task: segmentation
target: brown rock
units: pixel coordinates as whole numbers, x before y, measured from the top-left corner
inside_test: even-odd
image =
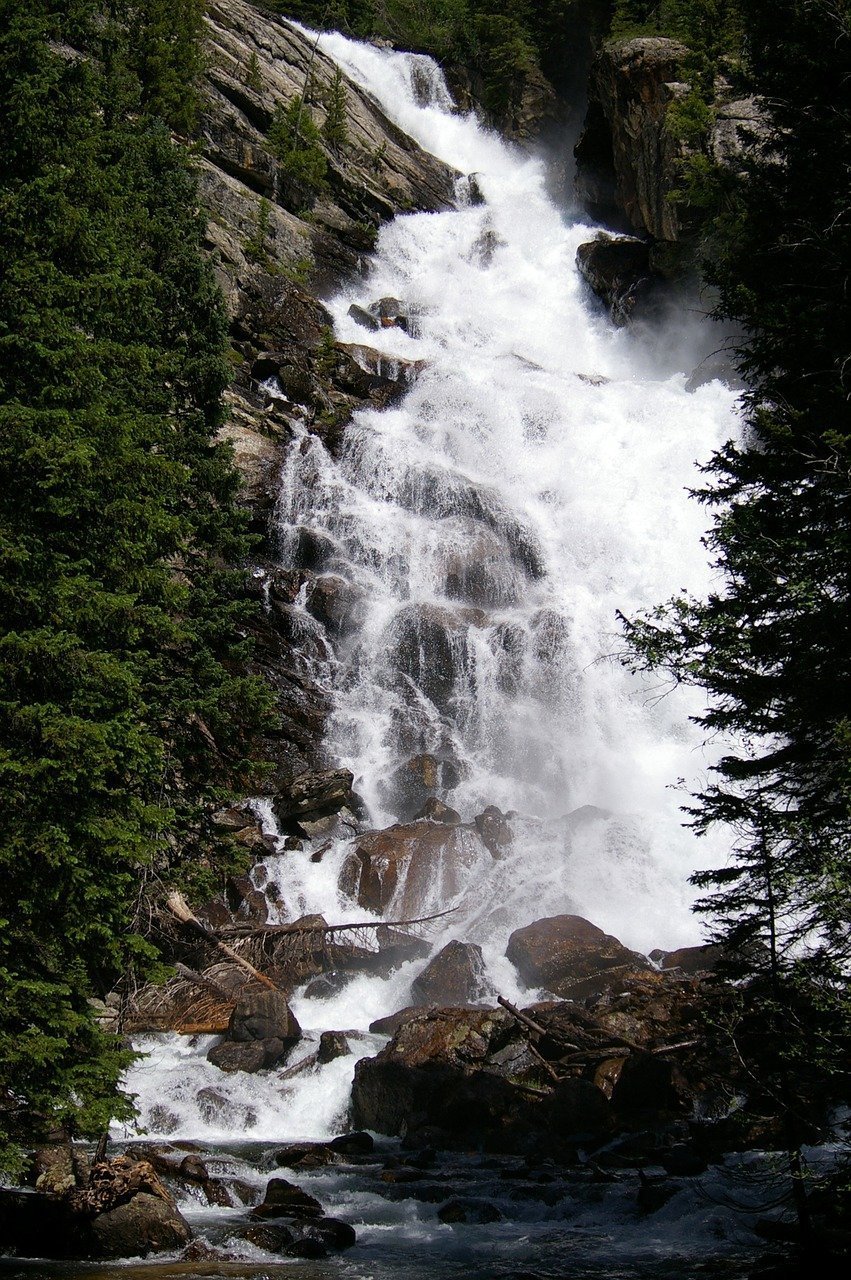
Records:
[[[317,1057],[317,1061],[321,1064],[326,1064],[340,1057],[346,1056],[351,1053],[351,1048],[345,1033],[336,1031],[326,1031],[321,1034]]]
[[[462,821],[460,814],[435,796],[431,796],[415,816],[415,820],[427,819],[431,821],[454,826],[460,825]]]
[[[623,982],[625,975],[650,968],[646,958],[627,949],[616,939],[581,917],[565,915],[540,920],[516,931],[510,936],[506,954],[528,986],[541,986],[561,996],[578,999],[597,994]]]
[[[91,1222],[92,1255],[107,1258],[146,1256],[151,1253],[173,1251],[184,1247],[192,1238],[191,1228],[173,1205],[167,1201],[145,1192],[140,1192],[127,1202],[96,1216]]]
[[[476,832],[467,826],[451,827],[425,820],[421,820],[366,834],[359,839],[353,853],[346,859],[341,874],[342,887],[366,910],[382,913],[393,903],[396,910],[405,917],[417,916],[423,904],[431,899],[439,875],[445,901],[449,901],[462,888],[474,867],[487,855]]]
[[[242,992],[231,1015],[229,1032],[231,1039],[237,1042],[248,1042],[258,1040],[278,1039],[286,1043],[295,1044],[301,1037],[301,1029],[282,993],[265,989]]]
[[[488,806],[483,812],[475,817],[474,822],[483,842],[494,859],[499,859],[507,853],[513,841],[513,833],[507,817],[495,806]]]
[[[293,779],[286,794],[278,796],[274,802],[275,812],[280,820],[304,818],[318,818],[335,814],[345,807],[352,807],[355,803],[352,791],[353,775],[347,770],[309,771]]]
[[[321,1217],[324,1212],[319,1201],[296,1185],[282,1178],[272,1177],[267,1184],[264,1201],[252,1210],[251,1216],[258,1218],[273,1218],[282,1217],[307,1218]]]
[[[453,940],[440,951],[412,984],[412,996],[423,1005],[466,1005],[481,1002],[488,988],[481,948],[476,945]]]

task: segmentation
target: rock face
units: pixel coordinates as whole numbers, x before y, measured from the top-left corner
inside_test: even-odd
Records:
[[[353,774],[346,770],[308,771],[293,779],[285,793],[275,799],[275,811],[279,819],[284,822],[290,819],[315,819],[331,815],[353,804]]]
[[[412,995],[421,1005],[468,1005],[480,1001],[487,990],[487,985],[481,947],[473,944],[452,940],[434,958],[412,984]]]
[[[475,830],[467,826],[451,826],[427,820],[421,820],[368,833],[359,838],[351,855],[346,860],[341,871],[341,887],[365,909],[384,914],[392,904],[394,913],[407,917],[423,914],[428,905],[444,904],[460,890],[471,873],[487,859],[488,865],[491,860]]]
[[[648,292],[652,283],[649,244],[634,237],[615,237],[602,233],[595,240],[581,244],[577,249],[576,262],[580,273],[593,291],[607,306],[611,320],[618,326],[628,323],[640,298]]]
[[[563,1155],[579,1134],[602,1140],[611,1125],[611,1107],[600,1090],[585,1080],[568,1080],[551,1092],[525,1089],[521,1078],[534,1070],[534,1061],[513,1019],[502,1010],[439,1009],[422,1013],[402,1023],[390,1044],[375,1058],[361,1060],[356,1066],[352,1097],[353,1122],[382,1133],[403,1134],[412,1145],[425,1142],[451,1149],[477,1148],[494,1151]]]
[[[608,212],[606,205],[615,204],[637,232],[648,234],[660,241],[675,241],[679,234],[679,220],[669,197],[674,185],[676,161],[681,151],[664,126],[669,104],[684,92],[680,68],[689,51],[679,42],[659,37],[641,37],[636,39],[609,41],[600,50],[592,72],[589,110],[585,133],[576,150],[580,169],[579,189],[591,205]]]
[[[543,919],[513,932],[510,936],[506,954],[528,986],[539,986],[567,998],[580,999],[615,987],[628,974],[651,969],[646,959],[624,947],[620,942],[581,917],[566,915]]]

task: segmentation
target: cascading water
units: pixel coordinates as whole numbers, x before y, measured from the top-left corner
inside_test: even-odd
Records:
[[[686,389],[701,338],[699,321],[682,315],[663,334],[616,330],[590,302],[574,265],[576,250],[595,230],[558,210],[547,193],[544,165],[453,110],[442,76],[430,60],[323,35],[322,46],[419,144],[460,170],[457,210],[400,217],[382,230],[369,272],[330,301],[337,339],[376,347],[391,370],[411,369],[410,387],[394,408],[358,413],[337,460],[307,433],[290,451],[278,509],[283,557],[295,553],[308,531],[324,548],[321,572],[343,579],[352,606],[348,634],[318,660],[335,701],[329,752],[352,771],[375,826],[409,817],[405,762],[428,757],[443,781],[442,796],[468,821],[487,804],[516,813],[513,844],[498,862],[472,834],[454,868],[438,868],[433,885],[415,901],[420,912],[456,908],[437,946],[453,936],[482,945],[492,986],[517,999],[523,996],[504,953],[509,931],[546,915],[579,912],[640,950],[697,941],[686,881],[697,855],[667,785],[679,775],[698,779],[707,762],[687,726],[688,701],[636,682],[618,665],[617,609],[629,614],[686,587],[699,593],[710,581],[701,541],[705,514],[685,493],[697,480],[696,462],[734,432],[734,392],[717,380]],[[344,1113],[355,1060],[383,1042],[366,1034],[370,1021],[407,1003],[421,961],[406,964],[389,979],[362,975],[329,1000],[296,996],[293,1008],[304,1029],[353,1028],[352,1055],[282,1084],[274,1074],[227,1078],[175,1035],[143,1044],[152,1054],[129,1074],[147,1132],[188,1137],[277,1139],[330,1134]],[[284,921],[315,911],[338,923],[365,917],[339,886],[349,846],[340,838],[317,862],[309,849],[266,859]],[[399,299],[410,323],[365,333],[348,311],[386,297]],[[270,806],[257,809],[274,832]]]

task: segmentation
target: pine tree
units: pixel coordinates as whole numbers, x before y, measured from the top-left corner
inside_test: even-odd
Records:
[[[151,965],[157,956],[138,919],[148,884],[214,873],[222,857],[203,822],[204,805],[249,781],[252,740],[270,705],[265,689],[246,675],[245,609],[239,564],[248,550],[229,453],[213,439],[222,421],[225,321],[221,300],[200,250],[203,232],[194,177],[162,120],[140,108],[145,86],[127,73],[134,54],[125,25],[107,20],[94,0],[39,5],[0,0],[0,101],[7,126],[0,141],[3,188],[0,294],[0,778],[4,801],[0,809],[0,1160],[13,1163],[19,1142],[60,1124],[72,1133],[95,1133],[131,1107],[117,1085],[127,1054],[94,1024],[87,1000],[106,993],[129,967]]]
[[[742,173],[726,177],[726,204],[717,229],[721,255],[710,271],[721,295],[717,313],[747,330],[737,356],[750,388],[744,398],[745,439],[718,452],[707,467],[708,484],[699,496],[716,512],[709,543],[724,586],[705,600],[680,599],[626,625],[636,666],[668,671],[675,681],[705,688],[710,704],[697,721],[712,737],[728,744],[711,784],[695,797],[689,813],[698,833],[720,822],[734,833],[730,865],[693,878],[708,894],[699,906],[713,919],[716,935],[740,956],[738,974],[748,979],[752,1015],[760,1018],[765,1034],[753,1047],[760,1071],[782,1099],[798,1210],[805,1224],[806,1207],[797,1154],[808,1095],[827,1099],[847,1092],[849,1055],[848,978],[851,961],[851,650],[847,641],[851,602],[851,428],[848,407],[848,352],[851,347],[851,300],[846,287],[851,238],[847,175],[851,168],[851,110],[845,90],[851,45],[848,4],[826,0],[784,0],[768,8],[756,0],[740,0],[753,89],[763,97],[766,129],[754,139]]]

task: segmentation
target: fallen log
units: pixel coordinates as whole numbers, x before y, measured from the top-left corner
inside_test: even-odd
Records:
[[[248,961],[215,935],[211,929],[200,921],[192,912],[181,893],[174,891],[168,897],[166,901],[169,909],[176,918],[199,934],[207,941],[212,943],[237,964],[251,974],[253,978],[267,988],[276,991],[280,990],[277,985]]]

